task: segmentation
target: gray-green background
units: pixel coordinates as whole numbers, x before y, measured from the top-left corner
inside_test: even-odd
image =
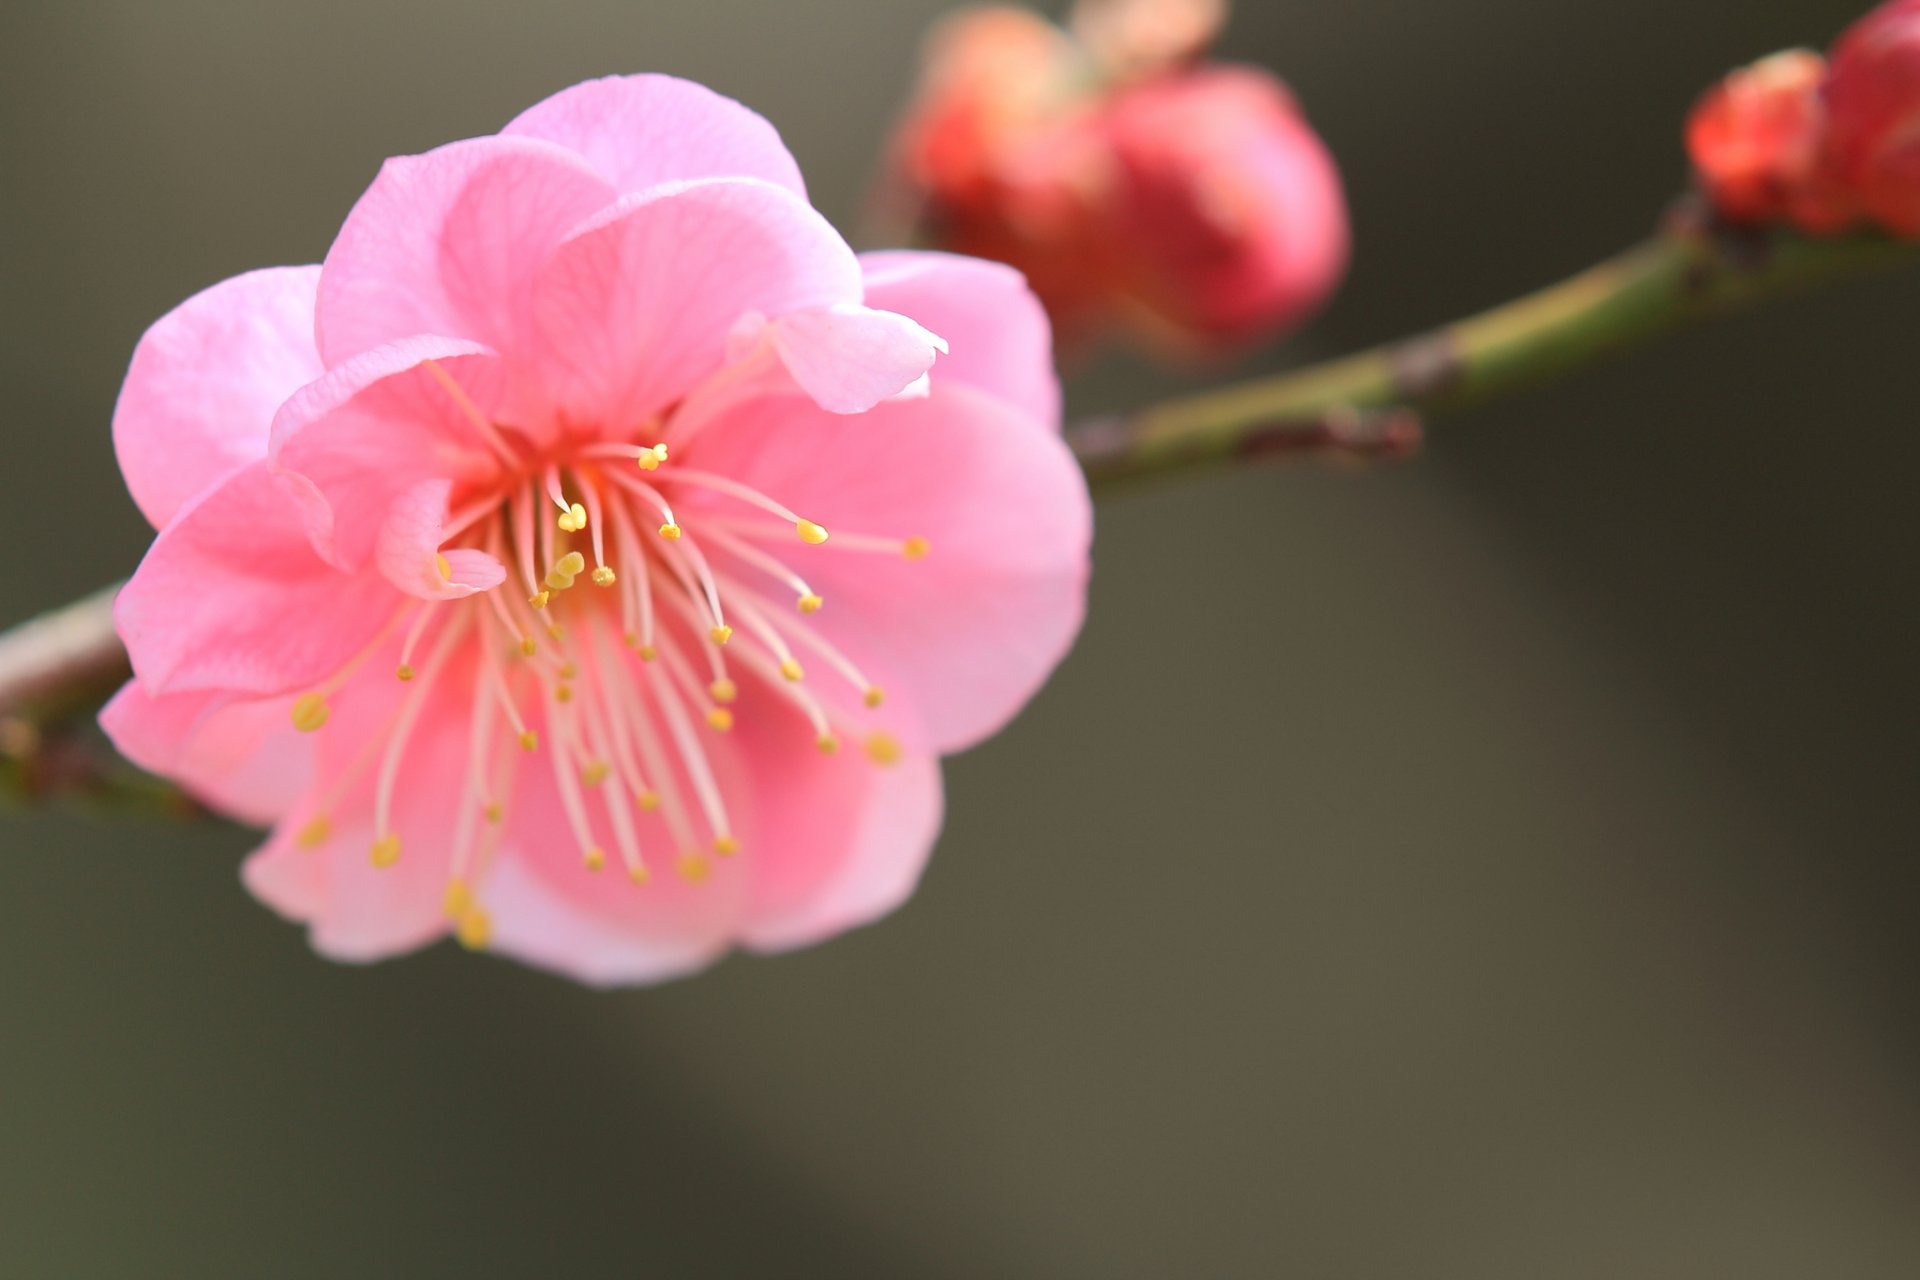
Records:
[[[1440,430],[1424,459],[1372,475],[1303,468],[1218,478],[1102,507],[1091,624],[1074,658],[1013,730],[949,768],[951,822],[921,895],[881,926],[790,959],[733,961],[695,982],[610,996],[448,949],[366,971],[328,966],[236,884],[246,833],[17,815],[0,824],[0,1276],[44,1276],[1599,1277],[1910,1277],[1920,1273],[1920,889],[1916,302],[1912,276],[1860,284],[1719,326]],[[128,572],[147,538],[114,473],[106,423],[125,359],[144,324],[196,288],[254,265],[315,259],[382,157],[492,129],[546,92],[609,70],[661,69],[709,81],[771,115],[844,226],[934,0],[339,0],[328,4],[8,0],[0,8],[0,575],[11,619]],[[1278,0],[1244,5],[1229,47],[1284,71],[1343,160],[1357,223],[1357,267],[1334,310],[1276,363],[1391,336],[1552,280],[1638,236],[1683,177],[1677,122],[1710,76],[1773,47],[1826,40],[1860,0]],[[1074,388],[1080,409],[1115,407],[1153,385],[1123,367]]]

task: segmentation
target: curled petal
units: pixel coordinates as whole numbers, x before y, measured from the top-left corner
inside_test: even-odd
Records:
[[[489,453],[484,436],[504,397],[505,372],[491,350],[463,340],[416,336],[357,355],[293,396],[274,419],[270,456],[275,470],[301,481],[292,488],[318,553],[340,568],[358,571],[373,553],[387,513],[404,492],[427,480],[484,477],[497,469],[497,459]]]
[[[505,580],[506,570],[493,556],[473,549],[442,550],[451,480],[437,479],[422,482],[405,491],[392,505],[381,528],[376,557],[381,572],[395,586],[410,595],[429,600],[457,600],[498,586]]]
[[[1058,430],[1061,417],[1061,391],[1052,356],[1051,329],[1045,310],[1018,270],[997,263],[935,252],[897,251],[861,255],[868,304],[911,316],[940,334],[950,343],[953,351],[938,363],[937,378],[965,383],[1009,401],[1046,430]]]
[[[821,407],[838,414],[857,414],[910,389],[930,370],[937,355],[947,352],[947,342],[909,317],[852,303],[778,316],[767,323],[764,334],[795,381]]]

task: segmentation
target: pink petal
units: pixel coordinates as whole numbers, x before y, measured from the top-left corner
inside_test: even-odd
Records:
[[[502,134],[547,139],[577,153],[624,195],[666,182],[707,177],[753,177],[778,185],[805,199],[806,191],[798,167],[773,126],[755,112],[698,84],[661,74],[606,77],[572,86],[525,111],[502,130]]]
[[[684,462],[751,484],[833,532],[929,539],[932,554],[922,560],[798,544],[769,544],[825,597],[827,607],[811,621],[879,679],[903,684],[921,710],[929,743],[942,753],[963,749],[996,731],[1035,692],[1071,646],[1084,614],[1092,514],[1084,477],[1061,439],[997,397],[934,377],[931,398],[886,404],[858,416],[836,416],[791,399],[747,403],[690,444]],[[739,511],[722,499],[697,494],[682,502],[682,523],[696,532],[700,510]]]
[[[766,337],[793,378],[816,403],[834,413],[855,415],[916,386],[948,343],[906,316],[845,303],[776,317],[766,324]]]
[[[293,488],[318,552],[336,566],[357,571],[373,554],[388,511],[404,492],[427,480],[487,478],[498,470],[498,461],[485,447],[480,429],[462,406],[463,397],[485,419],[493,419],[504,396],[505,372],[487,348],[463,340],[416,336],[360,354],[292,396],[273,421],[271,452],[274,468],[303,482]]]
[[[402,493],[389,509],[380,533],[375,559],[386,578],[403,592],[427,600],[455,600],[494,588],[505,580],[506,570],[493,556],[470,548],[441,551],[452,484],[451,480],[435,479],[421,482]]]
[[[752,897],[742,935],[744,943],[758,951],[780,951],[811,945],[889,914],[907,899],[917,885],[939,832],[944,807],[939,762],[930,754],[913,754],[891,767],[877,767],[854,750],[827,757],[813,750],[804,733],[756,731],[752,719],[741,727],[743,748],[752,754],[757,792]]]
[[[380,579],[342,575],[314,553],[296,504],[267,461],[248,465],[183,509],[159,536],[115,605],[116,624],[140,681],[153,694],[213,689],[262,695],[296,692],[336,671],[368,641],[394,610],[395,597]]]
[[[327,814],[332,834],[319,848],[301,848],[298,837],[317,815],[309,803],[287,819],[243,867],[243,879],[255,896],[288,918],[308,925],[315,950],[338,961],[368,962],[414,950],[447,933],[444,901],[451,870],[452,808],[464,777],[470,721],[472,665],[450,667],[433,685],[398,683],[391,676],[400,643],[398,638],[333,700],[333,716],[318,735],[317,793],[337,791],[335,784],[368,742],[381,740],[405,697],[426,699],[417,726],[399,759],[392,814],[392,832],[402,838],[402,854],[397,865],[378,869],[369,858],[375,839],[373,801],[380,760],[363,769]]]
[[[308,786],[312,772],[312,738],[294,731],[289,719],[289,699],[235,700],[228,695],[202,692],[153,696],[132,680],[101,711],[100,724],[121,754],[148,771],[170,777],[202,802],[243,822],[265,826],[289,812]]]
[[[318,346],[330,367],[382,344],[421,334],[467,338],[510,353],[527,308],[531,278],[573,226],[610,202],[616,193],[580,156],[560,146],[535,139],[488,137],[452,143],[423,155],[390,159],[349,215],[324,263],[317,301]]]
[[[953,351],[938,363],[934,378],[966,383],[1006,399],[1049,430],[1059,430],[1062,394],[1052,358],[1051,328],[1045,311],[1019,271],[997,263],[933,252],[894,251],[862,255],[867,304],[913,317],[947,339]]]
[[[324,372],[313,339],[314,298],[320,272],[318,266],[258,270],[222,282],[190,298],[151,326],[138,344],[113,416],[113,438],[119,463],[135,502],[156,528],[163,526],[181,507],[230,472],[265,455],[272,414],[290,394]]]
[[[763,181],[741,179],[699,181],[628,196],[581,228],[560,247],[538,281],[534,301],[539,374],[564,418],[608,430],[629,430],[706,380],[727,360],[729,335],[741,318],[752,311],[772,315],[857,301],[861,290],[858,261],[829,223],[792,193]]]

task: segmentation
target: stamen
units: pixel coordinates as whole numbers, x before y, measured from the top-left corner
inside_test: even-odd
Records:
[[[675,686],[696,687],[689,671],[675,649],[670,647],[663,651],[663,658],[674,679],[657,682],[658,699],[671,735],[679,748],[681,760],[712,831],[718,836],[731,830],[722,796],[705,753],[692,728]]]
[[[376,788],[374,818],[376,841],[371,855],[376,868],[391,866],[400,856],[399,837],[391,831],[391,803],[401,759],[427,701],[434,680],[454,650],[455,644],[467,633],[470,614],[462,613],[440,633],[425,665],[423,676],[409,692],[386,746]]]
[[[598,871],[604,866],[605,856],[592,829],[579,783],[569,758],[575,753],[577,742],[572,712],[557,706],[549,719],[549,726],[556,736],[559,746],[551,753],[555,780],[563,808],[575,839],[582,851],[583,861],[589,871]]]
[[[702,536],[749,565],[781,581],[797,594],[796,606],[802,614],[816,613],[825,603],[806,581],[775,557],[721,529],[716,529],[702,522]]]
[[[304,733],[316,732],[328,722],[331,712],[327,699],[344,686],[367,660],[383,645],[401,619],[417,606],[417,602],[409,601],[394,611],[372,638],[357,654],[330,676],[315,690],[296,699],[290,709],[290,717],[297,731]]]
[[[596,686],[602,694],[604,708],[589,716],[589,731],[602,730],[622,783],[643,811],[650,812],[658,808],[661,801],[635,761],[628,735],[645,712],[619,664],[617,654],[599,628],[592,628],[590,637]]]
[[[399,665],[396,670],[396,677],[403,682],[411,681],[414,677],[414,669],[410,664],[414,650],[429,624],[435,615],[435,611],[429,606],[421,609],[420,615],[410,629],[404,641]]]
[[[617,500],[610,505],[615,533],[622,557],[635,571],[629,575],[633,588],[622,595],[622,623],[629,647],[644,650],[653,646],[652,574],[647,567],[626,501]]]
[[[645,882],[649,877],[632,817],[625,796],[606,795],[604,801],[615,835],[615,840],[630,880],[637,884]],[[604,759],[598,763],[600,781],[606,777],[605,757],[610,756],[619,761],[619,748],[606,723],[612,715],[611,709],[602,702],[614,692],[604,679],[594,679],[593,686],[603,697],[586,699],[583,704],[583,723],[589,748]],[[596,668],[604,654],[604,644],[596,627],[593,636]],[[590,776],[587,780],[589,786],[598,785]]]

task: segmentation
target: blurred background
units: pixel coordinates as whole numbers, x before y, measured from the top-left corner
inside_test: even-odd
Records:
[[[1013,730],[950,766],[950,824],[920,896],[882,925],[783,960],[735,959],[697,981],[610,996],[450,948],[369,970],[327,965],[236,883],[247,832],[14,814],[0,822],[0,1266],[4,1276],[697,1276],[1910,1277],[1920,1273],[1920,591],[1920,541],[1912,532],[1920,281],[1907,274],[1734,319],[1437,430],[1423,458],[1385,471],[1249,470],[1102,505],[1091,623],[1073,659]],[[10,0],[0,8],[0,545],[8,622],[128,573],[149,537],[115,473],[106,424],[128,353],[145,325],[190,292],[244,268],[316,259],[383,157],[486,131],[571,81],[618,70],[670,70],[742,98],[781,126],[825,211],[847,226],[937,0],[330,0],[327,4]],[[1710,79],[1773,48],[1826,42],[1867,0],[1262,0],[1236,15],[1224,52],[1279,68],[1343,162],[1356,224],[1356,267],[1340,300],[1274,367],[1423,327],[1556,279],[1640,236],[1684,179],[1679,122]],[[1175,386],[1118,361],[1072,387],[1078,411],[1114,409]]]

